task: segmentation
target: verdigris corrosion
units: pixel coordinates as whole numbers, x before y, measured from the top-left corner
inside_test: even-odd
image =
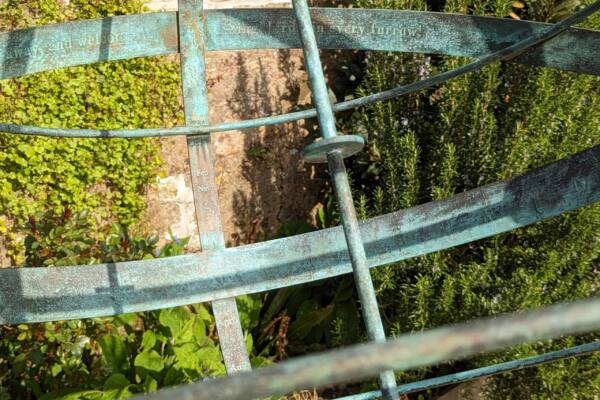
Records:
[[[328,384],[380,374],[381,390],[352,396],[352,400],[376,398],[396,399],[402,393],[498,373],[566,357],[582,355],[600,349],[598,342],[534,357],[396,387],[393,370],[423,366],[523,342],[585,332],[600,328],[600,299],[560,305],[520,315],[438,329],[386,342],[369,268],[444,249],[521,227],[600,200],[600,145],[514,178],[435,202],[358,222],[343,159],[361,150],[363,137],[336,135],[334,112],[377,102],[429,87],[498,61],[521,62],[600,76],[600,32],[570,28],[600,8],[600,0],[554,25],[480,17],[404,11],[309,9],[306,0],[293,0],[293,10],[223,10],[204,12],[201,0],[179,0],[179,13],[157,13],[68,23],[0,34],[0,80],[67,66],[128,58],[179,53],[181,57],[186,126],[168,129],[102,130],[55,129],[0,123],[0,131],[17,134],[100,138],[187,135],[197,220],[204,252],[171,258],[60,268],[0,269],[0,323],[25,323],[113,315],[212,300],[227,370],[231,375],[250,368],[233,297],[308,282],[353,271],[371,344],[297,360],[218,382],[160,392],[154,398],[253,398],[280,394],[309,385]],[[224,248],[208,133],[287,122],[317,116],[323,139],[303,149],[302,156],[307,162],[328,162],[344,226],[233,249]],[[205,80],[205,51],[218,50],[303,47],[316,109],[210,126]],[[471,63],[424,80],[339,104],[330,104],[319,58],[319,48],[422,52],[477,57]]]

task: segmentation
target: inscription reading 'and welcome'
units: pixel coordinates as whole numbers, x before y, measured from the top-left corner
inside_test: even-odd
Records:
[[[142,37],[145,37],[144,43],[146,46],[156,44],[149,40],[152,36],[145,30],[135,34],[128,33],[92,34],[80,34],[67,36],[60,40],[48,40],[37,43],[29,44],[25,39],[21,42],[14,43],[3,50],[0,43],[0,59],[7,61],[15,59],[43,58],[51,56],[57,56],[73,54],[83,50],[94,51],[105,49],[109,50],[129,45],[137,45]]]
[[[404,38],[419,38],[424,35],[424,31],[414,28],[385,25],[380,22],[360,23],[344,23],[344,24],[333,22],[313,21],[314,29],[317,34],[324,34],[328,33],[339,34],[344,34],[356,36],[368,35],[385,36],[398,36]],[[223,31],[227,34],[250,36],[262,34],[285,34],[289,33],[298,34],[297,25],[294,19],[289,17],[285,17],[278,20],[262,20],[232,21],[222,26]]]

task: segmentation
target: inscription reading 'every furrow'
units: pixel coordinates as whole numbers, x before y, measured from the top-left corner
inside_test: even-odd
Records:
[[[313,21],[314,29],[317,34],[322,33],[337,33],[357,35],[399,36],[409,38],[420,38],[424,36],[424,31],[413,28],[384,25],[374,22],[367,24],[345,24],[325,23],[317,21]],[[241,22],[237,21],[230,24],[224,24],[223,29],[225,33],[249,36],[262,34],[292,33],[297,34],[298,30],[295,20],[286,17],[278,21],[245,21]]]

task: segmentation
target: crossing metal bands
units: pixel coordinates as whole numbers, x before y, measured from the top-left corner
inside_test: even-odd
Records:
[[[179,0],[179,11],[107,18],[0,33],[0,80],[63,67],[104,61],[180,53],[186,123],[184,127],[114,130],[49,128],[0,123],[1,132],[46,136],[103,138],[187,135],[196,215],[203,252],[170,258],[56,268],[0,269],[0,323],[11,324],[105,316],[211,301],[229,378],[158,392],[152,398],[239,399],[283,394],[310,385],[322,385],[379,375],[380,390],[351,396],[352,400],[376,398],[397,399],[400,394],[494,374],[600,350],[599,341],[546,354],[404,385],[396,385],[393,369],[409,369],[465,357],[519,343],[587,332],[600,328],[600,299],[551,306],[540,310],[426,331],[387,341],[369,269],[451,247],[514,229],[600,201],[600,145],[524,174],[445,199],[358,222],[343,158],[359,153],[366,143],[360,135],[337,136],[334,113],[411,93],[473,71],[496,61],[516,62],[600,76],[600,32],[570,28],[600,8],[600,0],[554,25],[534,22],[461,15],[405,11],[309,8],[306,0],[293,0],[293,9],[229,10],[204,11],[202,0]],[[236,248],[225,248],[220,220],[210,133],[256,127],[318,117],[321,138],[302,150],[302,158],[309,163],[327,163],[343,226]],[[328,278],[353,272],[370,343],[299,359],[251,372],[234,297]],[[210,125],[205,77],[206,51],[302,47],[316,109],[221,124]],[[470,64],[413,83],[338,104],[330,102],[319,55],[319,49],[347,49],[415,52],[474,57]]]

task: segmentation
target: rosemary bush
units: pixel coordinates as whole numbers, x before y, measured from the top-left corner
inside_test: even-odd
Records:
[[[596,77],[508,63],[496,63],[428,90],[370,106],[354,113],[344,124],[349,132],[367,135],[369,149],[352,163],[357,208],[364,218],[446,197],[515,175],[575,153],[600,142],[600,80]],[[508,233],[374,270],[383,313],[392,333],[398,334],[505,312],[510,312],[597,295],[600,282],[598,267],[600,220],[600,205],[596,204]],[[596,354],[576,360],[569,360],[503,376],[489,381],[486,395],[490,398],[549,399],[597,398],[600,388],[600,356]],[[527,1],[523,2],[450,0],[444,3],[420,0],[359,0],[359,5],[365,7],[427,10],[530,19],[553,22],[575,11],[581,4],[574,2]],[[358,94],[373,93],[463,65],[470,60],[453,57],[372,53],[367,56],[366,74]],[[492,355],[398,375],[403,382],[553,350],[591,340],[589,336],[520,346]],[[600,17],[594,16],[584,24],[588,27],[600,30]]]

